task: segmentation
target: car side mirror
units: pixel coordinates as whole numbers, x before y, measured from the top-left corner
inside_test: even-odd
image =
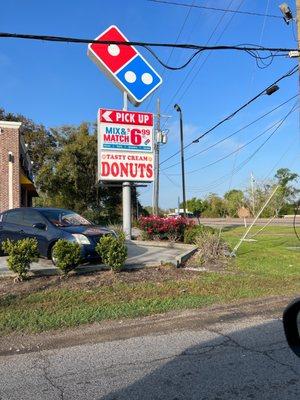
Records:
[[[284,329],[287,341],[290,347],[295,354],[300,357],[300,297],[288,305],[284,311],[283,316],[283,321]]]
[[[46,230],[47,227],[46,224],[42,223],[36,223],[32,225],[34,229],[35,228],[41,230]]]

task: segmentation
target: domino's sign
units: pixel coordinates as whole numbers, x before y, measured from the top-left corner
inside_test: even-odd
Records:
[[[131,103],[137,106],[141,103],[162,84],[162,79],[158,74],[135,48],[134,46],[125,45],[108,44],[90,43],[88,46],[88,55],[95,63],[115,84],[120,89],[126,92]],[[114,24],[98,36],[95,40],[115,41],[124,42],[128,42],[128,40],[124,35]]]
[[[154,171],[153,167],[154,163],[153,146],[153,115],[152,113],[105,109],[101,108],[98,112],[98,177],[100,181],[120,181],[151,182],[154,178]]]

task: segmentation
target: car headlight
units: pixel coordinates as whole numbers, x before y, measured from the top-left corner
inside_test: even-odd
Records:
[[[72,236],[76,241],[78,244],[82,245],[86,245],[91,244],[91,243],[87,236],[86,236],[82,234],[72,234]]]

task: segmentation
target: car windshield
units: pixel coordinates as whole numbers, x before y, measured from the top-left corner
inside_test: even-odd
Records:
[[[83,217],[76,213],[70,211],[56,210],[45,210],[41,212],[52,224],[58,227],[80,226],[85,225],[92,225],[92,223]]]

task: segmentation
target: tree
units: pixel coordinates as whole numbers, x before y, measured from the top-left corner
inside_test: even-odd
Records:
[[[224,198],[226,202],[226,207],[228,215],[232,217],[237,217],[238,215],[238,211],[244,204],[244,194],[241,190],[233,189],[224,194]]]
[[[29,156],[33,162],[33,166],[32,169],[35,176],[43,164],[45,159],[52,155],[52,150],[56,145],[55,140],[50,131],[46,129],[44,125],[34,123],[33,121],[20,114],[6,113],[4,109],[0,108],[0,120],[15,121],[22,122],[21,132],[28,147]]]
[[[281,168],[277,170],[277,171],[273,179],[268,182],[260,183],[262,184],[257,183],[254,191],[254,195],[256,207],[257,212],[263,206],[271,194],[275,189],[278,185],[278,187],[276,191],[269,203],[261,215],[263,217],[270,217],[284,213],[284,210],[289,210],[291,204],[294,200],[296,195],[300,190],[296,189],[293,183],[297,181],[298,177],[298,174],[292,172],[287,168]],[[249,187],[246,197],[246,201],[250,207],[252,196],[251,191]]]
[[[226,206],[224,200],[219,196],[213,193],[210,193],[204,201],[205,211],[203,212],[203,216],[215,218],[213,217],[224,217],[226,214]]]
[[[202,213],[205,209],[205,203],[199,198],[193,197],[193,198],[186,201],[186,206],[187,210],[193,213],[193,215],[197,218],[199,223],[200,223],[200,218]],[[183,207],[183,203],[181,203],[180,205],[181,209]]]

